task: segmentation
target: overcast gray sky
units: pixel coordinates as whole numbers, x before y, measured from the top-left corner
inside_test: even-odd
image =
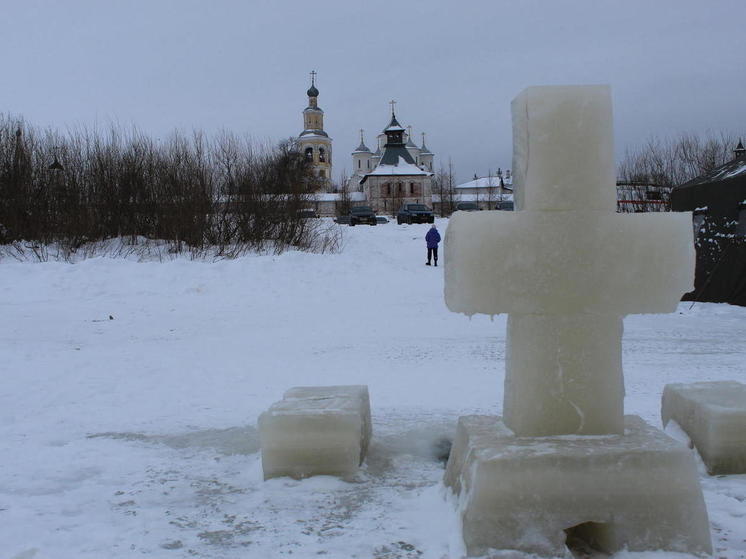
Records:
[[[358,144],[358,129],[365,128],[368,145],[389,120],[389,99],[396,99],[399,121],[427,133],[428,145],[436,154],[436,165],[452,159],[459,180],[511,165],[510,100],[528,84],[610,83],[614,95],[617,154],[655,134],[665,137],[682,131],[743,133],[746,128],[746,0],[647,0],[397,1],[357,2],[350,0],[285,1],[237,0],[58,1],[2,0],[0,112],[23,116],[35,125],[60,127],[109,123],[132,124],[161,138],[176,129],[230,130],[262,139],[277,140],[300,133],[310,70],[315,69],[327,130],[333,139],[335,175],[351,167],[349,154]]]

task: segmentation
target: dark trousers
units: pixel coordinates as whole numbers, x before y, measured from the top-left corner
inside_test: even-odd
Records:
[[[437,247],[433,248],[428,247],[427,251],[427,262],[430,263],[431,261],[431,257],[434,258],[434,261],[437,265],[438,257],[438,249]]]

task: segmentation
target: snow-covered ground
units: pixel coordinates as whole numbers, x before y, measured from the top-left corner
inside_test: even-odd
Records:
[[[443,301],[443,268],[424,267],[426,225],[389,225],[345,228],[345,250],[339,255],[293,253],[210,263],[179,260],[159,264],[102,258],[75,264],[0,261],[0,557],[19,559],[109,559],[138,556],[233,558],[305,557],[398,559],[458,557],[459,547],[454,509],[442,494],[443,465],[435,458],[437,441],[453,432],[456,417],[466,413],[501,413],[506,318],[466,317],[448,312]],[[375,433],[367,464],[353,484],[327,477],[262,481],[256,429],[257,416],[292,385],[369,384]],[[660,395],[665,383],[725,379],[746,381],[746,309],[723,305],[681,304],[676,314],[631,316],[625,320],[626,409],[659,426]],[[709,477],[701,471],[717,557],[746,557],[746,476]]]

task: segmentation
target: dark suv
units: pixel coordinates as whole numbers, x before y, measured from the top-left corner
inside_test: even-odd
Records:
[[[422,204],[404,204],[400,209],[397,215],[397,224],[410,223],[434,223],[434,216],[432,210]]]
[[[377,220],[375,212],[368,206],[355,206],[350,209],[349,218],[349,225],[354,226],[360,224],[366,223],[370,225],[377,225]]]

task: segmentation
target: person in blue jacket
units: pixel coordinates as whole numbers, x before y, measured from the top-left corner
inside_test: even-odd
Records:
[[[427,260],[426,265],[431,266],[431,257],[434,258],[434,266],[438,266],[438,245],[441,240],[441,237],[434,222],[425,237],[427,245]]]

